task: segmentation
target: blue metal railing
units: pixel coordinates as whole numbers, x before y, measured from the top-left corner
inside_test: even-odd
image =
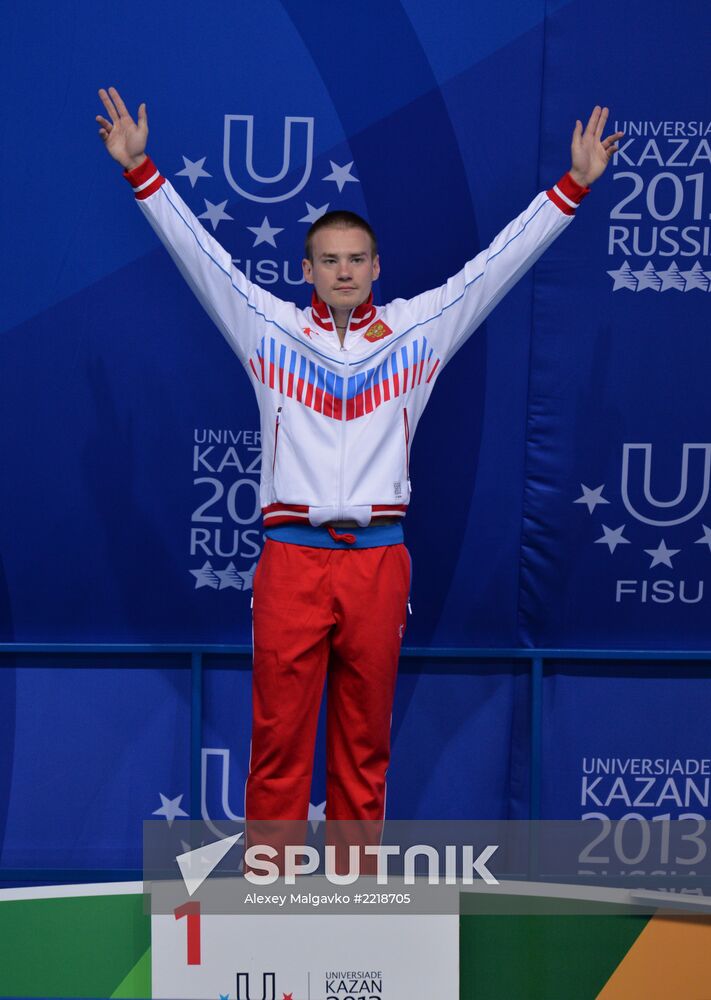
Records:
[[[543,685],[544,666],[546,662],[577,661],[602,663],[610,661],[635,661],[642,664],[662,661],[674,664],[694,662],[707,665],[711,677],[711,650],[569,649],[440,647],[402,647],[400,672],[420,672],[422,660],[459,662],[467,672],[474,672],[476,661],[528,660],[530,673],[530,764],[529,817],[539,820],[541,808]],[[78,653],[100,655],[171,654],[183,656],[191,673],[190,746],[190,819],[201,819],[201,779],[203,667],[205,657],[228,655],[239,659],[238,669],[250,669],[251,647],[246,645],[82,643],[0,643],[0,666],[18,666],[17,662],[7,663],[10,655],[50,654],[55,655]],[[142,878],[141,870],[115,869],[0,869],[0,882],[47,881],[72,882],[138,880]],[[100,660],[95,666],[101,670]]]

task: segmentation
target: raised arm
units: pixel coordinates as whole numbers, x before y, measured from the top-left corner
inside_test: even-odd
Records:
[[[554,186],[536,196],[529,206],[494,238],[489,246],[478,254],[443,285],[417,296],[406,303],[411,325],[426,325],[429,338],[444,362],[461,346],[509,290],[571,222],[579,204],[589,192],[591,184],[603,173],[623,134],[619,132],[601,139],[609,109],[596,106],[584,131],[580,121],[576,122],[571,145],[571,168]]]
[[[294,327],[296,307],[275,297],[260,286],[249,281],[233,264],[230,255],[202,225],[165,177],[160,173],[146,153],[148,127],[145,103],[140,104],[136,121],[132,118],[117,90],[112,88],[99,90],[99,96],[109,117],[97,115],[99,134],[112,158],[124,167],[124,175],[134,189],[137,204],[168,251],[194,293],[242,362],[245,365],[261,339],[274,325]]]

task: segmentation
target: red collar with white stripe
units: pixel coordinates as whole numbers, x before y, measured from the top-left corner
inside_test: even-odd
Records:
[[[349,330],[354,331],[360,330],[372,322],[376,314],[376,308],[373,304],[373,295],[371,291],[367,300],[360,304],[352,310],[349,322]],[[317,294],[314,289],[312,297],[311,307],[314,323],[324,330],[331,331],[335,329],[329,307]]]

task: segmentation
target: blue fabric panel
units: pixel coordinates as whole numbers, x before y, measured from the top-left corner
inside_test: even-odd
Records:
[[[388,775],[387,815],[389,819],[431,818],[446,819],[514,819],[527,815],[529,767],[527,743],[529,729],[526,712],[528,681],[524,665],[509,663],[489,664],[482,660],[473,665],[434,660],[404,664],[399,678],[393,715],[392,759]]]
[[[609,662],[583,664],[562,662],[544,679],[542,819],[580,819],[587,813],[596,813],[618,820],[633,812],[651,822],[655,816],[670,814],[674,820],[686,812],[710,817],[711,761],[708,750],[708,716],[711,711],[711,691],[708,664]]]
[[[189,812],[190,670],[178,668],[161,656],[147,661],[138,657],[107,665],[91,656],[76,656],[61,660],[37,656],[20,667],[4,666],[0,671],[4,695],[14,686],[14,697],[5,697],[0,704],[1,729],[14,731],[14,742],[2,766],[12,774],[11,783],[0,785],[0,831],[4,830],[0,859],[3,868],[141,868],[143,823],[170,802],[176,816]]]
[[[711,460],[708,366],[709,238],[711,135],[705,98],[706,60],[701,51],[711,27],[709,6],[692,2],[680,20],[639,2],[590,6],[577,2],[559,10],[547,20],[542,129],[541,176],[547,176],[565,153],[562,123],[582,114],[596,95],[612,106],[611,131],[616,119],[627,133],[622,148],[580,209],[575,223],[536,266],[533,349],[531,358],[520,604],[521,641],[537,646],[707,648],[711,645],[708,605],[711,538],[708,533]],[[604,86],[600,79],[600,51],[605,50]],[[663,59],[659,48],[660,17],[664,36]]]

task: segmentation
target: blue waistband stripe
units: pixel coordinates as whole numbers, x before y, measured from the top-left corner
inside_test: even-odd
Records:
[[[326,526],[315,527],[309,524],[289,524],[277,525],[265,530],[265,536],[276,541],[310,547],[337,549],[357,549],[389,546],[403,543],[404,537],[402,523],[394,524],[377,524],[366,527],[336,528],[337,534],[347,534],[355,536],[356,540],[353,544],[337,541],[331,537]]]

